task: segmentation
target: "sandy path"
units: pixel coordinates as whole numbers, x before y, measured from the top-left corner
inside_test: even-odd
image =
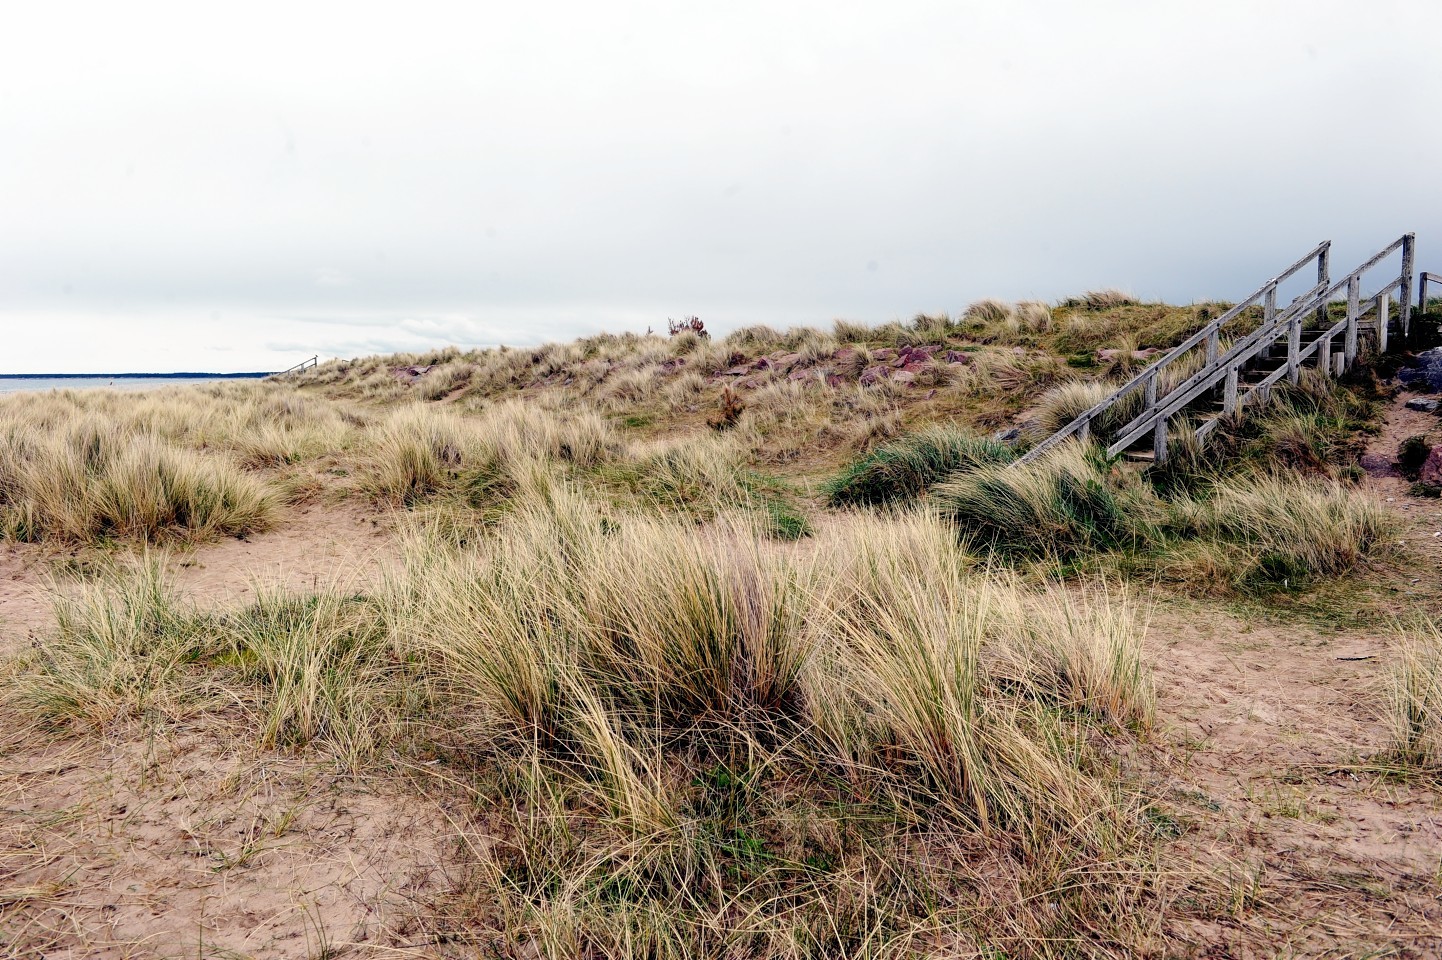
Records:
[[[248,750],[211,721],[204,726],[124,727],[97,737],[56,741],[32,733],[0,755],[0,954],[8,946],[26,956],[89,958],[222,956],[279,957],[406,955],[395,948],[416,936],[415,918],[447,883],[444,863],[452,853],[435,807],[400,783],[352,779],[321,763]]]
[[[1429,957],[1442,954],[1442,792],[1424,779],[1380,776],[1370,761],[1390,743],[1382,692],[1392,644],[1388,627],[1337,632],[1271,618],[1264,622],[1230,614],[1216,606],[1172,601],[1156,612],[1147,642],[1158,680],[1162,716],[1182,745],[1173,784],[1173,801],[1196,828],[1181,848],[1190,855],[1240,864],[1238,888],[1256,882],[1255,906],[1234,924],[1191,932],[1212,942],[1233,945],[1238,956],[1304,955]],[[1438,417],[1404,408],[1405,394],[1390,404],[1385,424],[1363,458],[1368,486],[1400,514],[1408,557],[1404,569],[1382,573],[1397,578],[1396,613],[1434,603],[1442,584],[1442,501],[1412,497],[1391,464],[1402,438],[1428,432],[1442,440]]]
[[[198,602],[224,604],[244,602],[253,595],[256,587],[281,586],[297,591],[313,591],[323,585],[337,584],[360,591],[378,586],[383,571],[399,557],[388,519],[355,506],[303,509],[269,532],[242,539],[230,539],[198,548],[193,553],[174,558],[175,582],[184,595]]]
[[[53,623],[50,598],[46,583],[49,570],[47,555],[41,548],[30,545],[6,543],[0,545],[0,656],[12,653],[29,645],[34,637],[49,630]]]
[[[170,551],[169,569],[182,596],[202,604],[227,604],[247,601],[258,587],[281,586],[298,591],[312,591],[321,585],[338,584],[360,591],[377,585],[384,570],[399,558],[389,519],[354,505],[335,507],[304,507],[284,519],[272,530],[241,539],[233,538]],[[49,577],[70,563],[85,562],[85,551],[68,552],[35,544],[0,544],[0,655],[15,653],[54,626]]]
[[[354,779],[337,773],[333,764],[250,749],[242,720],[211,717],[192,723],[132,723],[82,738],[58,738],[23,728],[0,709],[0,955],[79,957],[297,956],[394,954],[444,879],[443,863],[451,852],[438,807],[400,783]],[[168,564],[181,595],[202,605],[244,603],[258,587],[277,585],[302,592],[335,582],[357,590],[373,587],[398,554],[387,519],[347,505],[301,509],[264,534],[171,552]],[[32,545],[12,544],[0,549],[0,654],[17,652],[54,627],[48,586],[51,572],[88,559]]]

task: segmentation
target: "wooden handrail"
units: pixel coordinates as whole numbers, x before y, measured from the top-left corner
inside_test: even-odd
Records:
[[[1424,271],[1419,274],[1418,308],[1425,311],[1427,302],[1427,289],[1431,281],[1442,282],[1442,275]]]
[[[1259,303],[1275,305],[1275,290],[1280,284],[1314,261],[1319,261],[1319,270],[1325,270],[1324,263],[1332,241],[1323,241],[1276,276],[1266,282],[1250,295],[1213,320],[1159,358],[1106,398],[1040,443],[1016,462],[1026,462],[1034,460],[1069,437],[1078,433],[1087,434],[1093,420],[1139,387],[1152,391],[1159,373],[1175,360],[1206,340],[1219,335],[1222,328],[1240,315],[1246,309]]]
[[[1107,448],[1108,454],[1115,455],[1182,409],[1237,368],[1249,361],[1294,326],[1301,315],[1313,309],[1324,309],[1338,292],[1349,290],[1349,316],[1346,326],[1351,328],[1365,311],[1358,312],[1362,298],[1352,299],[1351,290],[1354,284],[1360,284],[1361,276],[1400,247],[1409,245],[1413,235],[1407,234],[1319,293],[1317,288],[1297,299],[1270,324],[1265,324],[1230,350],[1214,364],[1198,372],[1157,403],[1117,431],[1117,437]],[[1386,284],[1368,300],[1379,301],[1393,290],[1410,285],[1404,273]],[[1296,368],[1298,351],[1293,350],[1287,367],[1278,369],[1289,373]],[[1355,352],[1353,333],[1348,333],[1349,364]],[[1385,349],[1385,330],[1380,335]]]
[[[299,372],[318,365],[318,354],[275,374],[270,375],[274,378],[282,377],[293,372]]]
[[[1167,421],[1206,392],[1226,380],[1225,410],[1230,413],[1244,405],[1247,397],[1287,376],[1296,382],[1302,362],[1340,333],[1345,336],[1344,364],[1350,364],[1356,356],[1358,321],[1375,310],[1379,313],[1378,349],[1386,351],[1389,297],[1396,291],[1402,337],[1409,336],[1410,297],[1415,235],[1408,233],[1387,246],[1334,283],[1328,275],[1330,241],[1324,241],[1241,302],[1181,342],[1126,383],[1013,462],[1018,464],[1033,461],[1071,436],[1089,439],[1093,420],[1139,388],[1146,390],[1146,408],[1117,431],[1107,448],[1108,454],[1117,454],[1149,432],[1155,432],[1155,449],[1158,460],[1165,458]],[[1288,339],[1288,361],[1241,397],[1237,393],[1237,376],[1242,367],[1285,335]],[[1202,368],[1158,397],[1159,375],[1170,363],[1205,342],[1207,354]],[[1328,305],[1345,289],[1347,297],[1347,318],[1325,329],[1313,343],[1304,348],[1300,342],[1304,315],[1313,311],[1325,323]],[[1312,262],[1317,264],[1318,283],[1278,312],[1275,301],[1278,285]],[[1220,330],[1229,322],[1260,301],[1264,310],[1261,326],[1220,352]],[[1367,299],[1360,296],[1361,277],[1399,249],[1403,252],[1400,273]],[[1197,432],[1204,437],[1210,426]]]

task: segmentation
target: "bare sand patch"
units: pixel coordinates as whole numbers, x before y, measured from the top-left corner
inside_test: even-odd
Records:
[[[377,586],[387,566],[399,559],[390,517],[360,505],[346,504],[337,506],[305,506],[296,509],[271,531],[239,538],[231,538],[169,551],[169,567],[180,595],[203,605],[245,603],[258,588],[278,586],[298,593],[336,584],[360,592]],[[50,578],[70,566],[94,561],[92,549],[67,550],[35,544],[5,543],[0,544],[0,657],[18,652],[54,627]]]
[[[57,741],[36,732],[13,738],[0,762],[5,797],[0,819],[0,926],[8,946],[25,954],[64,957],[165,957],[233,955],[261,957],[355,956],[404,946],[417,929],[414,919],[431,897],[446,886],[447,833],[434,806],[396,780],[343,776],[324,763],[248,750],[214,723],[175,727],[128,725],[98,737]]]
[[[1158,682],[1159,713],[1181,742],[1172,759],[1172,799],[1194,831],[1181,844],[1183,854],[1228,870],[1242,904],[1236,923],[1193,932],[1214,943],[1272,945],[1278,953],[1361,955],[1385,946],[1407,956],[1431,956],[1442,949],[1442,901],[1438,900],[1439,853],[1442,849],[1442,796],[1424,779],[1387,777],[1369,762],[1389,744],[1390,734],[1382,715],[1381,686],[1391,641],[1384,633],[1323,634],[1304,625],[1258,624],[1214,611],[1201,623],[1193,611],[1161,610],[1147,639]]]

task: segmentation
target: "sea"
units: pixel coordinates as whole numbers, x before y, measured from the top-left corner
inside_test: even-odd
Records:
[[[238,380],[256,380],[272,374],[264,372],[230,374],[208,373],[128,373],[106,374],[38,374],[32,375],[0,374],[0,394],[25,391],[41,391],[75,389],[114,389],[123,390],[156,389],[161,387]]]

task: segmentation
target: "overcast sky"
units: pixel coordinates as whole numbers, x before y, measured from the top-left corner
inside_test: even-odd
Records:
[[[1442,3],[1316,0],[921,3],[298,3],[27,3],[7,6],[0,43],[0,372],[279,369],[304,358],[561,339],[603,330],[663,329],[667,318],[696,313],[718,332],[748,323],[825,324],[839,317],[875,322],[961,308],[981,296],[1052,299],[1100,286],[1178,302],[1242,296],[1321,239],[1334,238],[1334,265],[1344,268],[1409,229],[1418,232],[1419,267],[1442,271]]]

